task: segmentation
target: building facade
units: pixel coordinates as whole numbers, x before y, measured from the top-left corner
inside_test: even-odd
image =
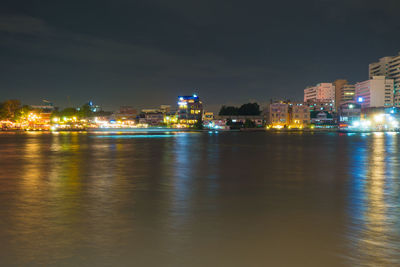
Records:
[[[341,125],[341,127],[353,124],[355,121],[359,121],[361,116],[361,105],[353,103],[347,103],[341,105],[338,111],[339,117],[339,122]]]
[[[295,103],[280,101],[282,102],[271,103],[269,107],[269,125],[274,128],[284,128],[284,127],[302,128],[310,123],[310,111],[307,104],[301,103]]]
[[[376,62],[369,64],[369,79],[371,79],[375,76],[385,76],[386,78],[393,79],[394,85],[394,91],[393,106],[400,107],[400,51],[399,54],[395,56],[390,56],[384,57],[379,59],[379,62]]]
[[[332,83],[320,83],[315,86],[304,89],[304,102],[323,102],[327,101],[334,102],[335,100],[335,85]]]
[[[179,96],[178,99],[178,109],[177,113],[178,117],[178,120],[180,124],[192,125],[196,123],[197,121],[202,119],[203,113],[203,105],[199,98],[195,93],[194,95],[190,96]]]
[[[355,93],[355,85],[349,84],[348,80],[340,79],[338,80],[337,80],[333,83],[335,87],[335,109],[338,110],[341,105],[346,103],[350,103],[354,101]]]
[[[299,127],[303,127],[309,124],[310,122],[310,113],[309,109],[307,105],[303,103],[293,103],[291,107],[289,107],[290,115],[290,125],[297,128]]]
[[[271,103],[270,105],[270,109],[269,114],[270,118],[269,121],[271,126],[274,127],[280,128],[281,127],[285,127],[289,126],[290,121],[289,108],[289,103],[279,102],[277,103]]]
[[[389,107],[393,106],[394,100],[394,83],[393,79],[388,79],[384,76],[373,76],[372,79],[357,83],[356,82],[355,88],[356,98],[356,102],[361,105],[362,108],[379,107]]]

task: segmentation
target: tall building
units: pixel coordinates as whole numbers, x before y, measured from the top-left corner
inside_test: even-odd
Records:
[[[196,94],[195,94],[191,96],[179,96],[178,99],[178,119],[181,124],[195,124],[198,120],[202,118],[203,112],[203,107],[202,102]]]
[[[338,79],[334,81],[333,84],[335,87],[335,106],[337,110],[339,106],[341,101],[342,91],[344,85],[349,83],[348,82],[348,81],[344,79]]]
[[[340,80],[337,80],[333,83],[335,87],[335,104],[336,110],[339,110],[339,108],[342,104],[349,103],[354,101],[355,91],[355,85],[349,84],[347,80],[342,79],[338,79]]]
[[[369,78],[371,79],[375,76],[384,76],[390,79],[394,79],[394,94],[393,105],[400,108],[400,51],[399,54],[395,56],[390,56],[384,57],[379,59],[379,62],[376,62],[369,64]]]
[[[345,84],[340,91],[340,101],[339,103],[340,105],[350,103],[355,101],[355,85],[353,84]]]
[[[389,107],[393,106],[394,96],[393,92],[394,90],[394,83],[393,79],[388,79],[384,76],[373,76],[372,79],[357,83],[356,83],[355,87],[356,93],[356,102],[360,104],[362,108],[379,107]]]
[[[332,83],[320,83],[315,86],[304,89],[304,102],[334,102],[335,100],[335,85]]]

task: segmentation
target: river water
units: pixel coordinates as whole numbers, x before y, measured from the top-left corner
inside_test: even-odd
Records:
[[[398,266],[400,261],[400,134],[390,133],[352,134],[326,133],[266,133],[262,132],[192,133],[169,132],[165,133],[52,133],[0,133],[0,266],[262,266]]]

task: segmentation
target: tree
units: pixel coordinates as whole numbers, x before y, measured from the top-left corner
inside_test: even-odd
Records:
[[[256,103],[246,103],[248,104],[243,104],[239,109],[238,111],[239,115],[250,115],[257,116],[261,113],[259,105]]]
[[[89,104],[87,104],[83,105],[79,110],[78,113],[78,117],[81,118],[87,118],[92,116],[93,114],[91,107]]]
[[[21,122],[27,119],[29,115],[32,110],[32,108],[30,106],[26,105],[24,105],[16,111],[15,110],[14,119],[17,122]]]
[[[255,128],[256,126],[256,125],[252,120],[248,119],[247,118],[244,124],[244,128]]]
[[[219,115],[232,116],[238,115],[238,108],[233,106],[222,106],[220,110]]]
[[[15,116],[16,111],[21,108],[21,102],[18,100],[6,100],[2,105],[2,111],[0,112],[3,116],[4,120],[5,119],[13,120]]]
[[[261,113],[259,105],[256,103],[246,103],[248,104],[244,104],[240,107],[228,106],[222,106],[220,110],[219,115],[224,116],[235,116],[239,115],[246,116],[257,116]]]
[[[200,130],[204,129],[203,128],[203,122],[202,118],[199,118],[195,124],[194,123],[194,128]]]

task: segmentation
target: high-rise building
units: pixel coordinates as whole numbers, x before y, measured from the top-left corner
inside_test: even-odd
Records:
[[[372,79],[357,83],[356,82],[355,88],[356,98],[356,102],[360,104],[362,108],[377,107],[389,107],[393,106],[393,102],[394,96],[393,92],[394,90],[394,83],[393,79],[388,79],[384,76],[373,76]]]
[[[379,59],[379,62],[376,62],[369,64],[369,78],[371,79],[375,76],[384,76],[390,79],[394,79],[394,94],[393,105],[400,108],[400,51],[399,54],[395,56],[390,56],[384,57]]]
[[[203,112],[203,107],[202,102],[196,94],[195,94],[191,96],[179,96],[178,99],[178,119],[181,124],[195,124],[198,120],[202,118]]]
[[[353,84],[346,84],[341,88],[340,93],[339,106],[344,104],[351,103],[355,101],[355,85]],[[338,108],[337,109],[338,111]]]
[[[304,102],[334,102],[335,100],[335,85],[332,83],[320,83],[315,86],[304,89]]]
[[[337,80],[333,83],[335,87],[335,104],[336,110],[339,110],[339,108],[342,104],[349,103],[354,101],[355,91],[355,86],[351,84],[349,84],[347,80],[342,79],[338,79],[340,80]]]
[[[344,79],[338,79],[334,81],[333,84],[335,87],[335,104],[336,110],[337,110],[340,104],[341,100],[343,86],[346,84],[348,84],[348,81]]]

